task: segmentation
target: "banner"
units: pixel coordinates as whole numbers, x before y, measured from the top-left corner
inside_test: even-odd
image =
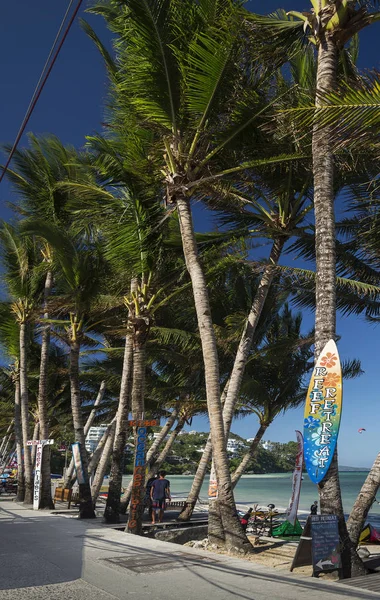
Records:
[[[296,430],[296,435],[298,444],[298,448],[295,465],[295,469],[293,473],[292,492],[288,508],[286,514],[286,520],[294,526],[296,522],[299,503],[300,492],[302,480],[303,456],[303,437],[300,431]]]
[[[304,417],[304,453],[305,463],[310,479],[316,484],[323,480],[328,470],[332,460],[337,441],[341,417],[342,399],[342,376],[339,355],[335,342],[331,339],[323,349],[314,367],[307,395]]]
[[[44,440],[28,440],[27,443],[28,446],[37,446],[36,451],[34,477],[33,504],[33,510],[38,510],[40,501],[41,477],[41,471],[43,450],[46,445],[52,445],[55,441],[52,439],[48,439]]]
[[[88,474],[84,471],[80,451],[80,443],[77,442],[72,444],[72,452],[74,463],[77,479],[79,485],[87,483],[88,479]]]

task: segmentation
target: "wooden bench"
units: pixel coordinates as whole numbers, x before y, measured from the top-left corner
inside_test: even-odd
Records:
[[[57,487],[55,491],[54,498],[54,502],[67,502],[68,504],[68,509],[70,509],[72,502],[76,506],[79,502],[79,496],[77,492],[73,493],[72,489],[65,488],[61,488]]]

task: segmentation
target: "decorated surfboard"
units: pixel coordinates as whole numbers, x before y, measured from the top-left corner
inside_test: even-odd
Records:
[[[339,355],[335,342],[331,339],[325,346],[314,367],[307,395],[304,416],[304,455],[306,468],[310,478],[315,484],[323,480],[329,468],[337,442],[341,417],[342,399],[342,376]]]

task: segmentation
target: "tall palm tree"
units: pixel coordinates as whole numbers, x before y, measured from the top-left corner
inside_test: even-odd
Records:
[[[25,492],[23,452],[23,435],[21,421],[20,388],[19,375],[19,330],[8,302],[0,303],[0,343],[3,354],[12,362],[2,370],[6,382],[10,388],[9,392],[14,396],[14,407],[13,411],[14,417],[14,431],[18,472],[17,501],[24,502]],[[8,387],[2,382],[3,394]]]
[[[41,284],[41,272],[37,271],[36,247],[31,241],[21,236],[17,228],[3,222],[0,234],[1,243],[3,251],[3,264],[5,268],[5,278],[11,301],[10,306],[15,320],[19,328],[19,376],[16,381],[16,391],[19,381],[21,417],[24,457],[25,489],[24,503],[31,504],[33,500],[33,469],[30,448],[26,443],[30,438],[29,394],[28,385],[28,349],[31,333],[31,325],[33,321],[35,308],[41,300],[42,295]]]
[[[95,243],[91,246],[88,241],[78,240],[72,235],[70,230],[64,231],[53,224],[35,219],[24,222],[24,232],[45,240],[53,248],[55,264],[56,284],[57,290],[54,299],[56,315],[69,316],[65,319],[50,319],[55,326],[53,333],[68,345],[70,352],[69,374],[71,394],[71,405],[75,437],[75,441],[80,444],[80,454],[84,474],[88,469],[88,462],[85,446],[85,440],[79,372],[79,359],[82,346],[88,344],[96,345],[96,341],[90,335],[96,320],[101,320],[100,314],[93,310],[93,303],[99,292],[101,283],[105,284],[105,265],[99,245]],[[79,482],[79,510],[81,518],[95,518],[88,478],[84,477],[84,481]]]
[[[78,170],[73,167],[77,158],[77,152],[71,147],[66,147],[54,136],[47,136],[39,138],[29,133],[29,148],[18,150],[14,153],[12,168],[7,170],[7,176],[11,182],[18,196],[17,204],[13,206],[14,210],[24,217],[36,219],[40,218],[52,223],[64,225],[68,223],[69,214],[66,208],[67,196],[56,184]],[[38,397],[38,415],[40,426],[40,439],[49,439],[47,382],[48,378],[48,364],[50,337],[50,324],[46,322],[40,326],[41,342],[41,354]],[[43,452],[41,470],[41,485],[40,508],[54,508],[51,492],[50,446],[46,445]],[[48,301],[51,294],[53,285],[52,260],[52,248],[46,243],[41,245],[41,256],[46,269],[46,275],[42,308],[45,320],[49,318],[48,307]]]
[[[261,23],[267,31],[271,29],[273,38],[289,41],[293,48],[298,35],[298,40],[303,34],[303,30],[307,31],[308,38],[317,48],[317,63],[315,101],[316,112],[326,103],[325,94],[336,87],[340,50],[362,29],[380,18],[380,13],[373,11],[377,0],[344,2],[337,0],[311,0],[311,11],[307,13],[292,12],[288,13],[293,20],[280,18],[264,19],[254,17],[257,23]],[[313,122],[312,141],[315,223],[316,275],[315,357],[317,358],[328,340],[336,338],[336,261],[335,257],[334,172],[333,129],[330,124],[317,119]],[[349,540],[345,523],[338,472],[337,451],[336,451],[328,473],[319,486],[321,512],[339,515],[340,534],[343,541],[343,576],[348,577],[355,573],[363,572],[363,566]]]
[[[165,2],[126,0],[117,9],[113,3],[103,3],[90,9],[105,17],[110,27],[119,37],[116,47],[119,68],[112,63],[108,54],[97,40],[109,69],[115,108],[111,131],[134,131],[127,144],[131,149],[134,138],[140,143],[132,153],[134,166],[123,160],[123,169],[136,170],[136,165],[145,179],[154,171],[161,179],[167,205],[178,212],[184,255],[192,283],[203,353],[214,458],[221,491],[220,503],[223,507],[223,518],[227,547],[250,548],[236,515],[225,446],[220,389],[218,358],[205,276],[198,252],[191,212],[191,202],[196,196],[205,197],[210,193],[210,184],[220,179],[265,164],[284,161],[284,156],[267,155],[253,124],[267,106],[259,91],[262,83],[251,77],[253,71],[246,62],[247,53],[243,52],[242,19],[239,3],[210,0],[200,3],[179,2],[174,0]],[[144,143],[148,145],[145,151],[140,150]]]

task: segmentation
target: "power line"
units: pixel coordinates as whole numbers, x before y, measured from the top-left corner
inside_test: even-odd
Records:
[[[54,53],[54,48],[55,48],[67,17],[74,2],[74,0],[70,0],[68,7],[64,16],[55,39],[44,66],[23,120],[7,160],[0,177],[0,184],[3,179],[27,125],[36,105],[45,85],[59,54],[62,47],[80,8],[83,0],[79,0],[63,34],[62,38]],[[53,57],[48,68],[48,64],[53,54]]]

